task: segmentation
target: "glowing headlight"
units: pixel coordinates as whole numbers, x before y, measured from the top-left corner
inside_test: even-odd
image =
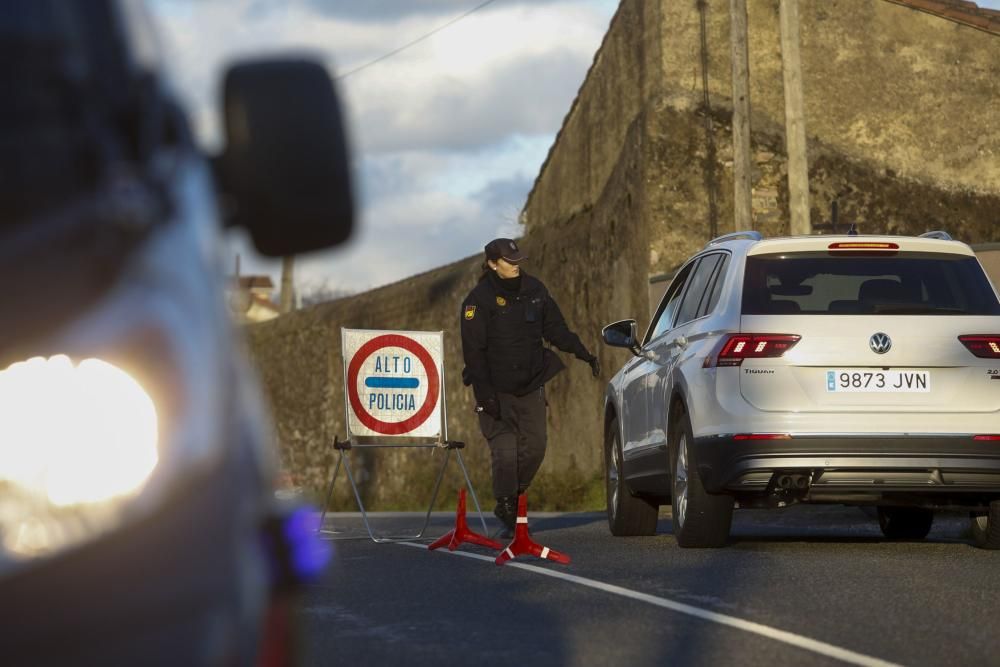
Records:
[[[75,365],[67,356],[56,356],[49,359],[35,358],[0,371],[0,536],[4,547],[14,554],[30,555],[45,552],[75,539],[71,533],[90,529],[117,514],[115,504],[140,492],[158,462],[156,409],[147,393],[127,373],[106,362],[90,358]],[[80,529],[67,528],[66,516],[72,516]]]

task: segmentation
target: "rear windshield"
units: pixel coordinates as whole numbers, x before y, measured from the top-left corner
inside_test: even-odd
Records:
[[[747,257],[742,306],[742,314],[851,314],[920,315],[925,314],[1000,315],[1000,303],[977,259],[968,256],[938,253],[900,253],[890,256],[831,256],[826,252],[760,255]]]

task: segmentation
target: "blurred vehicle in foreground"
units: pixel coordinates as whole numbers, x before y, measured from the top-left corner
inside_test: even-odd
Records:
[[[323,556],[301,514],[276,509],[272,490],[271,429],[259,390],[230,323],[223,291],[221,231],[224,225],[242,225],[265,256],[292,255],[335,245],[350,235],[353,211],[346,145],[336,93],[325,69],[303,58],[250,62],[229,68],[224,83],[225,152],[210,160],[195,148],[184,113],[168,86],[150,19],[140,3],[129,0],[10,0],[0,8],[0,281],[0,619],[0,663],[10,664],[287,664],[291,649],[284,593],[320,566]]]

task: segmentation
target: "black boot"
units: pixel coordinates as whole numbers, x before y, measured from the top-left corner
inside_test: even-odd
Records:
[[[509,539],[513,537],[517,517],[516,502],[517,498],[514,496],[504,496],[497,498],[497,505],[494,509],[494,514],[500,521],[502,525],[500,529],[494,536]]]

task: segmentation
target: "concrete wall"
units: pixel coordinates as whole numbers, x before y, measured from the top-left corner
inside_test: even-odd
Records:
[[[603,504],[602,395],[604,382],[623,364],[628,353],[598,344],[602,325],[632,316],[645,328],[649,318],[648,276],[669,272],[714,235],[732,230],[732,164],[728,0],[624,0],[523,210],[528,271],[545,281],[572,326],[601,358],[606,377],[593,381],[586,365],[567,357],[568,370],[548,384],[550,450],[531,492],[533,507],[576,508]],[[997,118],[1000,37],[881,0],[800,0],[813,223],[822,231],[834,198],[840,203],[841,223],[858,222],[862,232],[916,233],[944,228],[963,241],[979,243],[999,240],[1000,187]],[[478,277],[480,260],[477,256],[366,294],[313,307],[249,329],[250,342],[275,407],[282,456],[297,482],[317,491],[323,487],[334,460],[329,443],[344,432],[343,362],[340,357],[340,328],[445,330],[450,436],[470,443],[465,456],[480,495],[490,503],[488,452],[476,426],[471,392],[460,383],[459,305]],[[777,0],[750,0],[754,226],[768,236],[787,234],[788,220]],[[411,450],[355,454],[367,500],[375,508],[418,507],[429,494],[438,454]],[[449,504],[460,482],[455,467],[444,486]],[[337,495],[337,508],[352,507],[343,483]]]

